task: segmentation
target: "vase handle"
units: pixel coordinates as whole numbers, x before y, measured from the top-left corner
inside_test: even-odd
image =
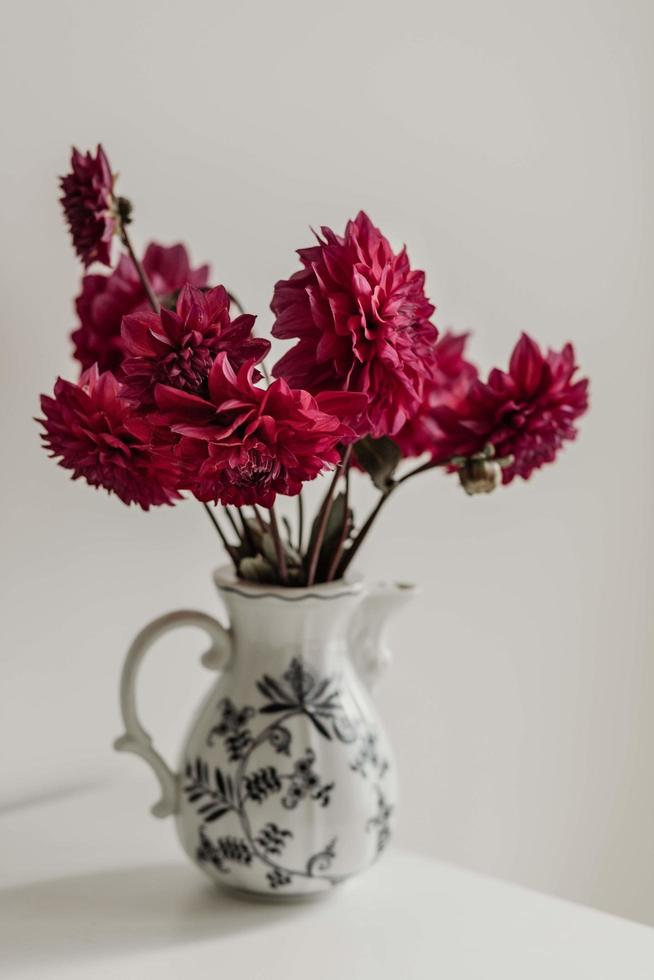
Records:
[[[221,625],[216,619],[200,611],[180,610],[157,618],[142,629],[132,643],[126,656],[121,677],[120,694],[121,712],[126,732],[114,742],[114,748],[119,751],[129,751],[141,756],[152,768],[160,784],[161,798],[152,808],[153,816],[162,817],[177,813],[179,800],[179,778],[170,768],[153,746],[151,738],[139,721],[136,705],[136,683],[139,667],[145,655],[153,644],[163,635],[173,629],[186,626],[199,627],[209,635],[212,644],[201,658],[203,665],[211,669],[220,670],[225,666],[231,654],[232,644],[230,631]]]

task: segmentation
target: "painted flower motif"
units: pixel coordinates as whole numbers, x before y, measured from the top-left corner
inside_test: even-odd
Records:
[[[299,803],[308,797],[324,808],[329,805],[335,782],[324,784],[314,769],[317,754],[309,747],[305,752],[304,756],[296,761],[292,772],[288,777],[288,783],[286,791],[281,801],[282,806],[288,810],[295,809]]]
[[[483,452],[485,446],[492,445],[497,457],[513,457],[513,462],[502,467],[502,481],[509,484],[517,475],[527,480],[534,470],[553,460],[565,441],[574,439],[577,434],[576,421],[588,408],[588,380],[573,380],[577,369],[573,346],[567,343],[561,352],[549,351],[545,356],[531,338],[523,333],[512,354],[508,372],[495,369],[491,371],[487,383],[476,379],[458,404],[438,407],[434,411],[434,417],[441,431],[434,449],[434,457],[443,461],[453,456],[467,457]]]
[[[294,657],[291,662],[288,668],[283,675],[283,679],[286,681],[298,702],[303,703],[312,690],[316,687],[316,680],[312,672],[306,667],[301,659]]]
[[[463,357],[468,334],[456,335],[448,332],[440,337],[435,346],[436,360],[431,377],[426,383],[422,402],[415,415],[410,418],[393,438],[400,447],[404,457],[418,456],[432,451],[441,433],[434,415],[434,409],[440,406],[457,404],[468,390],[473,381],[477,378],[477,368]]]
[[[133,399],[143,408],[154,406],[154,391],[157,384],[164,384],[181,390],[199,394],[207,394],[209,372],[216,354],[226,352],[235,371],[246,361],[260,362],[271,348],[269,341],[251,336],[255,318],[247,313],[230,320],[230,299],[224,287],[218,286],[205,293],[191,286],[185,286],[179,295],[175,312],[164,309],[158,315],[149,310],[124,316],[121,331],[125,356],[122,366],[125,396]]]
[[[343,237],[324,226],[316,246],[298,250],[303,269],[276,284],[271,308],[276,317],[272,335],[281,339],[298,338],[298,343],[279,360],[272,373],[313,393],[335,388],[365,394],[368,399],[367,422],[358,434],[395,435],[420,407],[425,389],[435,367],[437,330],[429,320],[435,309],[424,293],[424,273],[411,269],[405,248],[398,255],[364,212],[348,223]]]
[[[206,398],[162,384],[156,387],[155,396],[159,411],[152,416],[154,422],[170,429],[180,437],[178,454],[186,470],[183,488],[191,490],[199,500],[227,504],[272,506],[277,494],[296,495],[303,485],[340,459],[339,444],[351,441],[355,434],[342,420],[343,416],[355,415],[361,407],[362,396],[340,392],[325,392],[313,397],[305,391],[292,390],[284,380],[277,380],[266,390],[256,386],[253,379],[254,363],[246,363],[235,373],[225,353],[220,353],[214,361],[209,376]]]
[[[346,715],[341,702],[341,692],[337,682],[318,678],[306,668],[301,658],[294,657],[280,682],[266,673],[257,683],[257,688],[267,701],[260,710],[261,714],[286,714],[290,711],[304,714],[325,738],[331,739],[330,725],[334,735],[342,742],[353,742],[357,735],[355,726]]]
[[[149,308],[148,301],[131,259],[123,253],[115,270],[108,274],[90,274],[83,277],[81,294],[76,298],[76,310],[81,324],[72,334],[75,356],[85,370],[97,363],[100,371],[110,370],[115,373],[119,370],[123,360],[124,350],[120,331],[123,316]],[[168,246],[152,243],[146,249],[142,262],[143,268],[160,302],[167,304],[186,283],[196,287],[207,286],[209,269],[207,265],[192,269],[188,254],[183,244]]]
[[[108,160],[102,146],[98,145],[95,156],[89,151],[83,154],[73,147],[71,157],[71,171],[59,180],[62,192],[61,202],[76,252],[86,267],[96,261],[109,266],[111,262],[110,252],[112,239],[118,224],[113,188],[114,180]]]
[[[53,457],[58,457],[60,466],[73,471],[72,479],[84,478],[91,486],[101,487],[116,495],[126,504],[136,503],[146,511],[151,506],[174,503],[180,497],[175,488],[178,476],[177,466],[170,453],[159,453],[153,444],[151,427],[141,418],[135,417],[128,403],[119,397],[119,383],[110,372],[100,373],[93,367],[81,377],[78,385],[58,378],[54,390],[54,397],[41,396],[41,408],[45,417],[38,420],[45,430],[42,440]]]

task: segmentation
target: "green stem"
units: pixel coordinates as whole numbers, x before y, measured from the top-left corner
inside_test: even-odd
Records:
[[[241,522],[245,539],[253,555],[256,555],[257,549],[252,532],[247,522],[246,516],[245,516],[241,507],[236,507]]]
[[[235,567],[236,572],[238,573],[238,557],[236,549],[229,542],[221,528],[215,515],[207,503],[203,501],[202,505],[210,519]]]
[[[339,577],[343,576],[363,543],[382,508],[385,503],[399,483],[393,483],[387,491],[382,492],[376,505],[357,534],[350,548],[344,555],[338,570]]]
[[[307,581],[307,587],[314,586],[320,553],[322,547],[327,526],[332,507],[336,487],[344,467],[348,465],[352,449],[351,444],[346,449],[338,466],[335,471],[319,513],[319,525],[311,554],[309,558]]]
[[[232,514],[227,506],[224,506],[224,511],[239,541],[243,543],[243,534],[237,524]]]
[[[292,547],[292,529],[291,524],[287,516],[282,516],[281,520],[285,530],[288,542]]]
[[[351,532],[352,522],[349,510],[350,468],[349,462],[345,469],[345,487],[344,516],[341,531],[338,542],[327,573],[326,581],[329,582],[333,580],[340,563],[344,550],[348,535]]]
[[[298,554],[302,555],[304,531],[304,506],[301,492],[297,495],[298,513]]]
[[[120,237],[128,252],[147,297],[149,303],[153,311],[158,314],[160,311],[160,305],[158,300],[147,275],[140,261],[137,257],[127,231],[125,223],[121,221],[120,226]]]
[[[234,294],[227,290],[227,294],[229,301],[236,306],[239,313],[241,315],[245,314],[245,310],[242,304]]]
[[[357,534],[351,547],[344,555],[339,570],[339,577],[343,576],[363,543],[386,501],[398,487],[412,477],[435,468],[444,467],[450,465],[450,460],[439,462],[428,460],[427,462],[413,469],[397,480],[390,483],[387,489],[383,491],[376,505]]]
[[[283,545],[280,534],[275,512],[274,507],[269,508],[271,531],[274,543],[279,573],[283,584],[288,584],[288,575]]]
[[[432,460],[428,460],[428,461],[408,472],[395,482],[395,486],[402,484],[412,477],[432,469],[441,467],[445,467],[450,464],[450,460],[439,462]]]

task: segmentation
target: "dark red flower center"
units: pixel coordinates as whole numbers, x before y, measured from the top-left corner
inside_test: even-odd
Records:
[[[193,346],[194,339],[191,335],[186,344],[177,350],[173,350],[157,363],[154,373],[157,382],[195,393],[199,392],[205,386],[212,362],[212,353],[205,345]]]
[[[234,485],[242,488],[260,485],[270,481],[276,474],[276,462],[273,456],[257,449],[251,449],[240,458],[238,464],[229,467],[229,479]]]

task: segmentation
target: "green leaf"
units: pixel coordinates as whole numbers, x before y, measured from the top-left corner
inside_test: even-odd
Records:
[[[254,557],[246,557],[241,559],[239,563],[239,576],[244,579],[255,582],[265,584],[279,584],[280,580],[277,570],[263,555],[258,555]]]
[[[380,491],[385,492],[389,490],[393,483],[393,476],[402,456],[400,448],[392,439],[385,437],[377,439],[367,436],[354,444],[354,453],[358,462],[371,477],[374,484]]]
[[[277,555],[273,535],[267,532],[261,537],[261,550],[265,558],[273,565],[277,568]],[[301,558],[297,551],[291,546],[289,542],[282,539],[282,544],[286,560],[287,569],[301,566]]]
[[[265,533],[261,539],[261,548],[263,555],[273,567],[277,565],[277,556],[274,539],[271,533]]]
[[[251,518],[245,518],[245,523],[248,529],[248,533],[238,547],[238,554],[239,558],[250,558],[262,553],[262,539],[265,533],[269,533],[269,526],[266,522],[262,522],[264,526],[263,531],[258,521]]]
[[[323,580],[327,573],[334,553],[340,541],[344,521],[347,520],[351,528],[352,522],[352,511],[348,508],[346,514],[346,501],[345,494],[341,492],[335,496],[326,526],[323,542],[320,552],[317,569],[317,581]],[[317,536],[320,523],[320,511],[313,523],[307,555],[311,555]]]
[[[325,530],[323,548],[330,537],[334,537],[338,539],[345,514],[345,495],[341,492],[335,496]],[[322,510],[320,510],[313,522],[307,552],[309,555],[312,553],[317,537],[321,521]]]
[[[306,586],[306,572],[303,566],[299,567],[290,567],[288,570],[288,586],[296,587]]]

